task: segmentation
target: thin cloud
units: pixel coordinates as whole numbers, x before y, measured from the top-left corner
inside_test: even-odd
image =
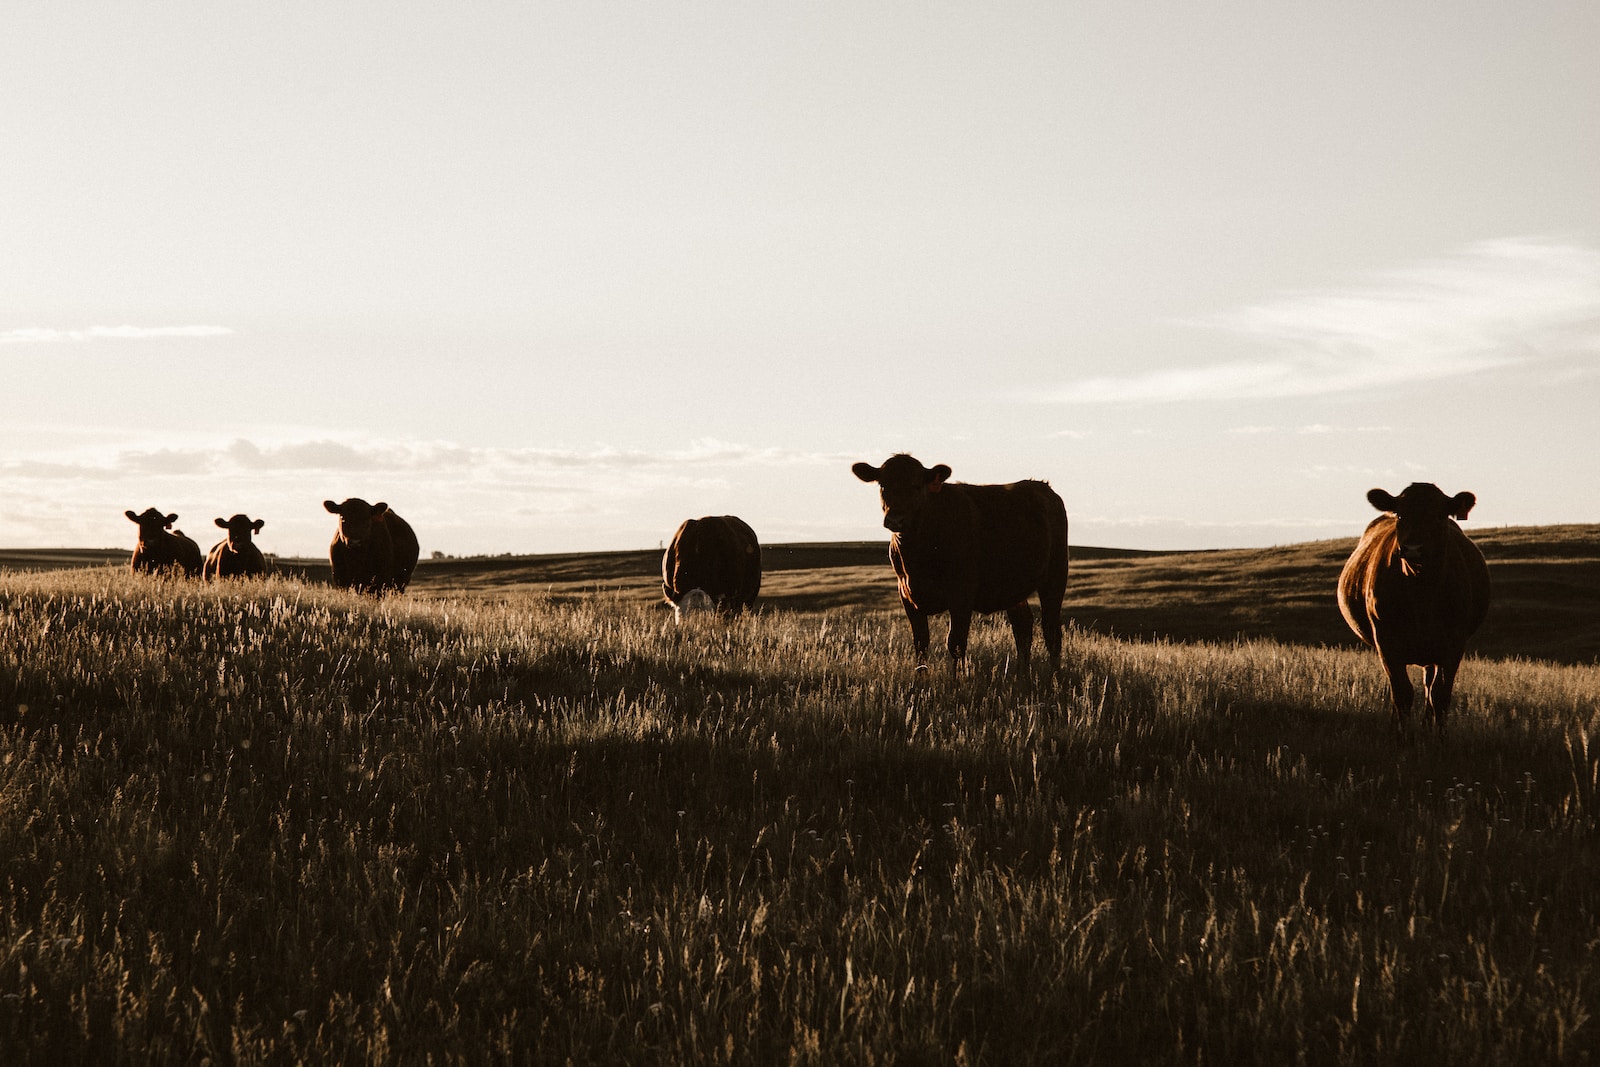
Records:
[[[1600,252],[1580,244],[1520,238],[1480,242],[1453,256],[1380,275],[1373,284],[1349,289],[1298,293],[1186,324],[1230,334],[1265,349],[1263,358],[1080,380],[1048,393],[1044,399],[1067,404],[1140,403],[1197,400],[1273,399],[1374,389],[1454,377],[1541,360],[1600,354]]]
[[[1362,426],[1350,427],[1322,424],[1309,424],[1298,427],[1295,432],[1301,435],[1373,434],[1392,433],[1394,428],[1388,426]]]
[[[174,338],[205,338],[231,335],[235,332],[229,327],[210,325],[190,325],[149,327],[129,325],[114,326],[94,326],[82,329],[20,328],[0,332],[0,344],[43,344],[76,343],[106,340],[136,340]]]
[[[1251,436],[1256,435],[1269,435],[1290,432],[1304,436],[1393,433],[1392,426],[1361,426],[1351,427],[1317,423],[1303,425],[1290,429],[1278,426],[1254,424],[1229,428],[1225,432],[1231,435]]]
[[[837,463],[845,461],[843,454],[816,453],[780,448],[760,448],[703,438],[684,448],[656,451],[620,450],[603,446],[589,450],[481,448],[443,442],[346,441],[319,439],[267,444],[237,438],[225,445],[178,448],[130,449],[45,462],[34,459],[0,460],[0,475],[21,479],[112,479],[130,475],[213,476],[237,473],[277,474],[312,473],[401,473],[412,476],[447,476],[456,480],[479,476],[513,484],[530,475],[585,477],[608,473],[622,475],[638,471],[680,473],[711,484],[719,484],[711,469]]]

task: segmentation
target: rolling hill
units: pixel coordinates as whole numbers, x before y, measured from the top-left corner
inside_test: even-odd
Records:
[[[1073,546],[1066,617],[1083,630],[1129,637],[1194,642],[1269,636],[1288,643],[1353,647],[1357,643],[1337,611],[1333,591],[1339,570],[1356,543],[1354,537],[1257,549],[1161,552]],[[1495,597],[1488,619],[1469,647],[1477,655],[1588,663],[1600,658],[1600,524],[1469,529],[1490,564]],[[538,588],[563,601],[605,591],[644,602],[660,601],[660,550],[431,559],[420,561],[411,591],[422,596],[499,596]],[[808,612],[849,610],[900,611],[885,541],[764,545],[762,608]],[[36,570],[126,564],[130,553],[112,549],[0,550],[0,569]],[[274,562],[279,572],[315,582],[327,581],[327,561],[285,557]]]

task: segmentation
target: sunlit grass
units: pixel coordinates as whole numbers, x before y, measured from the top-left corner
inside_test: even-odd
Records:
[[[1060,677],[1015,678],[1004,623],[976,628],[967,678],[912,674],[903,620],[893,613],[768,614],[675,627],[666,613],[619,597],[367,598],[279,579],[207,587],[102,570],[0,576],[0,1043],[13,1063],[160,1058],[221,1061],[858,1062],[1395,1061],[1502,1063],[1574,1059],[1594,1049],[1600,878],[1595,829],[1600,778],[1600,668],[1468,660],[1448,738],[1391,736],[1381,674],[1370,653],[1272,644],[1132,643],[1070,631]]]

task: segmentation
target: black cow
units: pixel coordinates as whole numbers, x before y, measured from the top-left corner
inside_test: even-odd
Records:
[[[204,561],[198,544],[179,531],[169,531],[178,514],[164,514],[152,507],[137,514],[130,509],[125,511],[126,517],[139,526],[139,538],[131,560],[131,568],[134,573],[155,573],[168,568],[179,568],[187,578],[201,575]]]
[[[1338,585],[1338,606],[1352,630],[1378,653],[1390,685],[1395,727],[1405,727],[1416,694],[1407,672],[1408,663],[1422,665],[1426,701],[1434,723],[1442,733],[1452,696],[1453,684],[1469,636],[1483,623],[1490,602],[1490,579],[1484,556],[1451,519],[1465,520],[1477,501],[1470,491],[1448,497],[1432,483],[1412,483],[1397,497],[1379,488],[1368,492],[1369,503],[1384,514],[1372,520],[1342,571]]]
[[[663,556],[663,592],[678,616],[703,606],[712,608],[725,615],[733,615],[753,605],[761,585],[761,558],[759,542],[752,528],[737,516],[726,515],[684,520]]]
[[[1068,521],[1064,503],[1045,481],[1027,480],[1001,485],[975,485],[948,482],[952,468],[941,464],[930,469],[908,454],[897,454],[878,467],[858,462],[851,469],[860,480],[879,484],[885,527],[892,532],[890,555],[919,664],[924,666],[930,642],[928,616],[948,611],[951,619],[947,645],[954,674],[964,660],[972,614],[1005,611],[1012,626],[1020,667],[1028,665],[1034,620],[1026,598],[1038,593],[1044,642],[1053,668],[1059,666],[1062,637],[1061,613],[1068,573]]]
[[[334,585],[377,595],[390,591],[404,592],[419,558],[419,543],[411,526],[382,502],[371,504],[359,498],[349,498],[342,502],[324,501],[325,510],[340,517],[336,533],[330,545],[330,560]]]
[[[215,518],[215,525],[227,531],[227,537],[213,546],[205,560],[204,576],[207,580],[234,577],[251,577],[264,575],[267,569],[265,559],[259,548],[253,543],[253,537],[264,525],[264,519],[252,520],[243,513],[234,515],[229,519]]]

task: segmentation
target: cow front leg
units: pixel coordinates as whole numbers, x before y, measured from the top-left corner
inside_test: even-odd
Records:
[[[1415,697],[1415,689],[1408,675],[1406,662],[1403,657],[1380,649],[1380,654],[1389,685],[1392,705],[1393,722],[1397,730],[1404,732]]]
[[[907,599],[902,596],[902,604],[911,628],[914,652],[918,670],[925,670],[930,644],[930,633],[928,616],[917,608]]]
[[[947,649],[950,657],[952,678],[957,677],[966,654],[972,616],[971,609],[960,609],[952,608],[950,614],[950,626],[947,641]]]
[[[1454,680],[1459,666],[1459,657],[1438,664],[1428,665],[1424,671],[1425,690],[1434,725],[1442,737],[1452,701]]]
[[[1031,608],[1027,602],[1023,601],[1007,609],[1007,615],[1015,640],[1019,673],[1026,674],[1029,667],[1033,632],[1033,618]]]

